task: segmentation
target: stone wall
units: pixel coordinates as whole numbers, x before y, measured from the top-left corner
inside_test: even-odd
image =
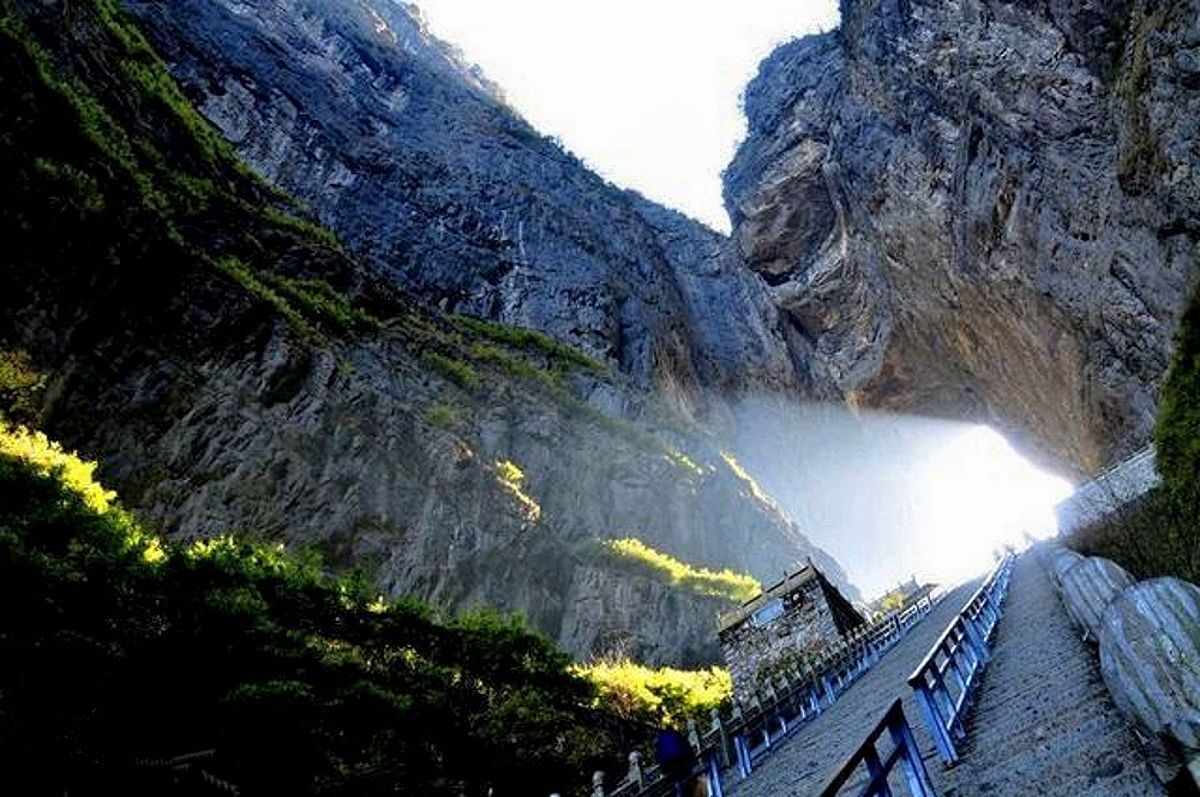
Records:
[[[777,598],[782,602],[782,614],[767,622],[756,622],[755,616],[761,616],[762,609],[721,630],[719,637],[724,658],[733,678],[735,694],[741,695],[753,690],[761,667],[790,655],[801,654],[815,655],[842,638],[833,613],[819,579],[814,577],[804,581]]]

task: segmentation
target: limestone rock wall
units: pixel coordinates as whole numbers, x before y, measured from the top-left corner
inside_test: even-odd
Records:
[[[866,405],[994,422],[1045,460],[1078,473],[1092,472],[1145,443],[1152,427],[1157,385],[1167,365],[1177,319],[1198,270],[1200,156],[1194,120],[1200,116],[1200,18],[1195,0],[1156,3],[1024,2],[897,0],[844,0],[841,30],[784,44],[765,61],[744,96],[750,132],[726,174],[726,198],[741,259],[770,285],[809,393]]]
[[[318,216],[356,250],[408,290],[443,307],[540,329],[618,366],[641,384],[653,386],[687,412],[704,411],[715,397],[700,386],[737,390],[749,385],[795,386],[793,367],[763,285],[727,255],[723,237],[684,217],[606,183],[507,107],[500,92],[459,59],[452,47],[431,37],[413,8],[390,0],[292,0],[252,4],[235,0],[126,0],[196,105],[264,176],[310,203]]]

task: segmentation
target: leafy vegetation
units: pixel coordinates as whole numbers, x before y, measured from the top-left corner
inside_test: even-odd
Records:
[[[367,312],[354,306],[343,294],[337,292],[325,281],[317,278],[297,279],[267,272],[263,278],[280,294],[289,300],[311,319],[336,332],[374,331],[382,328],[382,322]]]
[[[574,348],[561,343],[546,335],[532,329],[510,326],[473,317],[461,315],[454,315],[451,320],[461,328],[481,337],[519,349],[533,350],[604,376],[611,375],[611,369],[603,363]]]
[[[1200,287],[1194,293],[1182,319],[1176,342],[1172,364],[1163,388],[1156,433],[1157,463],[1169,490],[1184,500],[1190,499],[1195,507],[1200,499]]]
[[[759,501],[770,506],[774,506],[775,502],[731,453],[722,451],[721,456],[737,478],[745,484],[749,494]]]
[[[1091,527],[1077,531],[1068,542],[1083,554],[1104,556],[1118,562],[1139,578],[1170,574],[1200,584],[1200,289],[1196,290],[1182,319],[1171,367],[1163,387],[1156,432],[1156,457],[1163,484],[1135,503],[1128,505]]]
[[[681,588],[703,595],[723,598],[736,602],[744,602],[758,595],[762,590],[761,584],[751,576],[726,569],[717,571],[693,567],[651,547],[636,538],[613,539],[599,542],[601,550],[622,565],[636,567],[649,575]]]
[[[526,476],[523,470],[515,463],[510,460],[502,460],[495,463],[495,471],[498,479],[503,487],[515,498],[522,508],[522,512],[525,518],[531,522],[535,522],[540,519],[542,512],[540,504],[526,492],[525,485]]]
[[[1070,546],[1084,555],[1101,556],[1119,563],[1139,579],[1170,574],[1200,584],[1200,518],[1197,514],[1194,496],[1160,487],[1134,503],[1124,507],[1097,523],[1075,532],[1067,542]]]
[[[23,419],[35,418],[38,410],[38,396],[45,384],[45,376],[33,364],[27,353],[21,349],[7,350],[0,349],[0,406],[6,407],[17,416]]]
[[[129,794],[200,793],[213,783],[231,784],[246,793],[345,794],[514,795],[582,792],[592,768],[612,765],[620,724],[594,709],[600,694],[553,645],[514,619],[484,612],[443,619],[418,602],[384,600],[361,578],[333,578],[281,549],[224,538],[183,544],[165,544],[142,529],[93,478],[95,466],[67,453],[40,435],[4,426],[0,433],[0,593],[6,609],[0,616],[0,741],[6,752],[5,785],[15,793]]]
[[[657,727],[683,727],[689,718],[705,724],[710,718],[712,709],[728,707],[732,698],[732,680],[728,670],[716,667],[700,670],[681,670],[667,667],[651,668],[625,659],[595,662],[575,670],[598,687],[598,704],[627,720]]]
[[[1151,131],[1149,115],[1143,98],[1148,89],[1151,73],[1150,36],[1166,22],[1166,10],[1160,9],[1150,12],[1139,2],[1131,14],[1131,37],[1126,47],[1129,58],[1121,63],[1114,86],[1116,95],[1124,102],[1127,119],[1127,139],[1118,153],[1117,174],[1126,190],[1140,191],[1149,178],[1166,170],[1169,165],[1160,144]]]
[[[68,7],[23,5],[0,0],[0,51],[10,83],[0,95],[9,124],[0,146],[3,177],[26,202],[5,207],[3,217],[22,220],[19,230],[41,260],[71,265],[129,275],[123,287],[132,298],[196,266],[223,275],[275,310],[306,337],[374,330],[379,324],[319,279],[292,279],[268,269],[296,242],[341,252],[334,234],[293,214],[298,203],[262,181],[186,99],[142,34],[113,0],[85,0]],[[58,234],[69,223],[71,236]]]
[[[434,426],[444,429],[452,428],[462,421],[462,412],[455,404],[444,402],[437,402],[430,406],[426,412],[426,420]]]
[[[422,355],[422,362],[468,390],[477,390],[482,384],[477,372],[470,364],[458,359],[453,359],[432,350]]]

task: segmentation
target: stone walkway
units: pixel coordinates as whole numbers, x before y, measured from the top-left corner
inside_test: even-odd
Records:
[[[906,680],[977,587],[978,581],[954,589],[916,626],[866,674],[854,684],[824,713],[783,742],[779,747],[758,762],[750,778],[726,790],[735,797],[800,797],[817,793],[838,765],[860,745],[866,734],[879,720],[898,695],[904,697],[904,709],[924,750],[933,751],[932,741],[924,731],[915,701]]]
[[[834,770],[856,748],[896,696],[900,696],[939,797],[1026,797],[1121,797],[1166,794],[1153,777],[1130,728],[1116,710],[1101,679],[1096,652],[1081,641],[1047,575],[1032,554],[1024,554],[1016,561],[990,661],[967,719],[968,735],[958,766],[944,770],[906,680],[978,585],[978,581],[957,589],[826,712],[759,762],[751,778],[726,789],[733,797],[801,797],[818,793]],[[895,795],[907,794],[898,773],[890,779]],[[879,750],[886,755],[889,748],[885,741]]]
[[[1035,795],[1039,797],[1074,797],[1166,794],[1152,775],[1131,730],[1114,706],[1101,679],[1096,650],[1082,642],[1042,566],[1028,553],[1017,558],[991,658],[984,672],[975,704],[967,718],[968,735],[959,765],[943,772],[935,760],[927,763],[940,797]]]

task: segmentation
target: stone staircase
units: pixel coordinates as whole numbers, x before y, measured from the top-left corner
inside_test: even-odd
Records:
[[[736,797],[776,797],[809,795],[818,793],[833,769],[861,743],[863,734],[877,723],[880,717],[898,696],[904,698],[904,707],[924,753],[933,756],[933,742],[919,722],[920,713],[905,680],[978,586],[978,581],[955,588],[941,600],[924,620],[914,628],[872,668],[848,689],[831,708],[792,735],[770,756],[762,760],[748,779],[728,785],[725,792]]]
[[[966,719],[967,739],[960,747],[961,761],[954,767],[944,769],[906,679],[975,590],[977,582],[960,587],[947,596],[928,618],[839,699],[837,705],[792,737],[745,780],[725,790],[735,797],[781,797],[819,794],[832,771],[855,750],[894,699],[901,697],[935,790],[941,797],[994,796],[1079,797],[1162,795],[1166,792],[1153,776],[1132,729],[1116,709],[1101,678],[1094,652],[1082,640],[1037,558],[1027,553],[1015,561],[1005,604],[988,661]],[[893,783],[893,794],[907,794],[897,778]]]
[[[968,735],[959,765],[945,770],[932,761],[929,770],[939,795],[1036,795],[1040,797],[1100,795],[1158,795],[1166,793],[1150,771],[1130,726],[1116,710],[1101,678],[1094,652],[1082,641],[1045,571],[1031,553],[1017,560],[989,662],[967,721]]]

